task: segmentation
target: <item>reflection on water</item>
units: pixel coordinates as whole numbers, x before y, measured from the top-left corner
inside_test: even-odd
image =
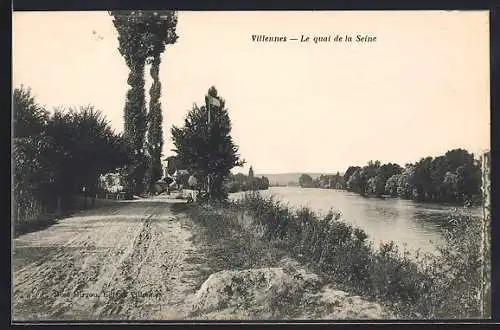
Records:
[[[411,250],[419,249],[424,252],[434,252],[437,244],[443,243],[441,227],[448,221],[448,215],[454,206],[436,204],[420,203],[406,200],[387,198],[364,198],[356,194],[343,191],[311,188],[285,187],[271,187],[270,189],[260,192],[265,196],[274,195],[293,208],[306,206],[319,213],[324,214],[331,209],[341,212],[343,220],[363,229],[377,248],[381,242],[394,241],[400,246],[405,246]],[[234,198],[241,195],[235,193]]]

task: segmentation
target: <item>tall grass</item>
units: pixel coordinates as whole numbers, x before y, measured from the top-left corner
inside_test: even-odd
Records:
[[[438,255],[412,255],[407,251],[399,251],[393,242],[383,243],[378,250],[368,241],[366,233],[362,230],[342,221],[339,213],[331,211],[326,216],[321,216],[306,208],[294,210],[274,198],[264,198],[257,192],[246,193],[241,200],[234,202],[229,206],[205,208],[204,215],[198,214],[197,218],[211,219],[204,225],[221,230],[213,238],[229,234],[229,229],[251,232],[254,238],[266,242],[272,242],[299,260],[305,262],[332,281],[357,294],[374,299],[386,305],[402,318],[433,318],[446,319],[479,317],[480,260],[479,251],[480,235],[478,222],[465,210],[458,210],[450,215],[450,226],[445,235],[447,244],[439,248]]]

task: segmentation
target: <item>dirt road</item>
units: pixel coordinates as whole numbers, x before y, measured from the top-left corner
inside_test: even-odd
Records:
[[[188,299],[211,272],[204,265],[204,254],[191,240],[197,231],[196,226],[182,214],[174,214],[171,209],[173,202],[161,197],[154,199],[131,201],[119,201],[107,206],[80,212],[44,230],[23,235],[13,240],[13,274],[12,317],[14,321],[39,320],[140,319],[181,319],[187,316],[189,303]]]

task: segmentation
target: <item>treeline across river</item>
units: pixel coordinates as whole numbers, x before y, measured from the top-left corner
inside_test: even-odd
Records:
[[[242,173],[238,173],[234,175],[230,175],[226,184],[226,188],[230,194],[232,193],[244,191],[267,190],[269,187],[269,179],[263,176],[261,177],[255,177],[251,166],[248,175]]]
[[[479,160],[475,159],[473,154],[463,149],[453,149],[441,156],[421,158],[418,162],[407,164],[403,167],[394,163],[383,164],[379,161],[370,161],[364,166],[350,166],[342,176],[338,173],[334,175],[323,175],[314,180],[305,173],[299,178],[300,187],[308,187],[342,189],[357,193],[363,196],[388,196],[419,201],[425,201],[464,204],[469,203],[479,204],[481,200],[480,196],[481,190],[481,166]]]

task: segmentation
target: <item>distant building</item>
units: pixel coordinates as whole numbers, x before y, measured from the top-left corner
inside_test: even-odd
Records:
[[[186,170],[186,166],[180,163],[177,156],[169,156],[164,159],[164,167],[166,171],[167,174],[172,175],[178,170]]]

